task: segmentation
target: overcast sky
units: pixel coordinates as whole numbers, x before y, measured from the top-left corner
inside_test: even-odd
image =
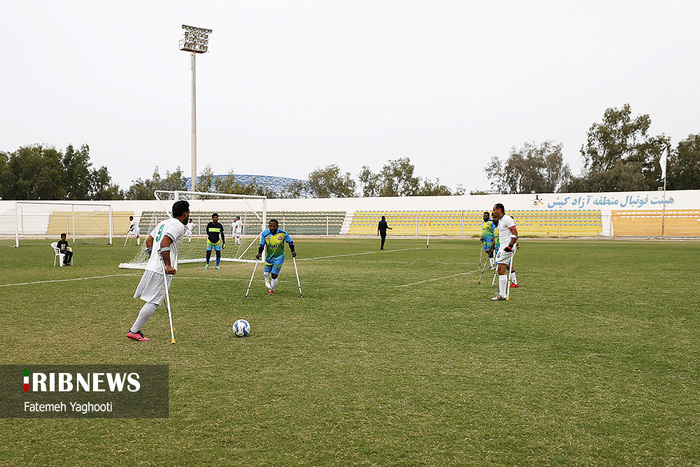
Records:
[[[377,173],[388,160],[409,156],[419,175],[455,188],[459,183],[469,190],[490,188],[483,169],[492,155],[507,156],[510,147],[548,140],[563,143],[565,159],[577,175],[581,168],[580,148],[592,123],[601,121],[605,109],[630,104],[634,115],[650,114],[653,134],[669,135],[674,145],[692,133],[700,133],[700,27],[700,1],[575,1],[321,0],[172,1],[0,0],[0,36],[3,45],[0,72],[0,151],[14,152],[21,146],[40,143],[63,149],[88,143],[94,166],[106,166],[114,180],[125,190],[135,178],[149,178],[157,165],[163,174],[180,166],[190,177],[191,154],[190,137],[191,81],[190,54],[178,50],[184,24],[213,29],[208,53],[197,56],[197,123],[199,172],[209,163],[216,173],[265,174],[305,179],[314,168],[335,164],[355,178],[364,164]]]

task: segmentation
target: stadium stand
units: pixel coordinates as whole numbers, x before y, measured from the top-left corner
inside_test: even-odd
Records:
[[[345,216],[345,211],[268,211],[267,220],[274,218],[279,221],[280,227],[291,235],[339,235]],[[243,235],[257,235],[261,229],[261,224],[257,217],[250,212],[218,211],[219,217],[219,222],[225,226],[225,235],[231,235],[231,225],[236,216],[240,214],[243,225]],[[160,220],[165,219],[165,214],[161,212],[144,211],[141,216],[140,225],[143,233],[148,234]],[[207,225],[211,220],[212,212],[191,211],[190,218],[196,225],[194,235],[203,235]]]
[[[662,210],[646,211],[627,211],[621,210],[612,210],[613,236],[662,236],[662,216],[664,220],[663,233],[668,236],[683,236],[696,237],[700,236],[700,209],[693,210],[666,210],[665,218]]]
[[[353,215],[352,223],[348,232],[351,235],[375,235],[378,223],[382,215],[386,216],[392,235],[419,236],[427,235],[430,221],[430,235],[471,236],[480,236],[483,211],[439,211],[356,211]],[[526,236],[599,236],[602,230],[601,211],[552,211],[514,210],[507,213],[515,219],[520,234]]]
[[[55,236],[57,237],[62,233],[74,233],[82,237],[99,236],[109,236],[109,213],[105,211],[82,212],[78,211],[74,213],[71,211],[54,211],[50,213],[46,235],[51,237]],[[114,224],[113,231],[113,235],[119,235],[127,232],[130,224],[129,216],[134,215],[133,211],[119,212],[112,211],[112,215]],[[73,226],[73,219],[75,219],[75,226]]]

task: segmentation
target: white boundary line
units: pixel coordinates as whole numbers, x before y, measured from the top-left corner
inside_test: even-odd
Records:
[[[20,283],[6,284],[0,284],[0,287],[7,287],[16,286],[31,285],[52,283],[65,282],[77,281],[106,278],[126,276],[139,276],[142,274],[114,274],[110,275],[98,276],[79,278],[65,279],[50,280]]]
[[[407,287],[437,281],[450,278],[471,274],[480,271],[480,269],[464,272],[442,277],[430,279],[412,283],[394,286],[396,288]]]
[[[358,253],[346,254],[334,255],[321,257],[299,258],[298,257],[298,261],[310,260],[327,259],[341,257],[353,256],[373,254],[383,254],[397,252],[416,250],[423,250],[423,248],[406,248],[408,249],[388,250],[383,250],[383,252],[379,251],[373,251]]]

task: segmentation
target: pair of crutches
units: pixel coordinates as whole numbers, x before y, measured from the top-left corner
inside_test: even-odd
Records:
[[[248,297],[249,293],[252,283],[258,265],[261,261],[256,260],[253,272],[250,279],[249,284],[247,288],[246,293],[244,298]],[[297,264],[294,256],[292,256],[295,269],[295,272],[299,290],[301,299],[303,296],[299,278]]]
[[[514,260],[515,255],[517,251],[517,244],[513,246],[513,254],[510,261],[508,275],[508,283],[506,293],[506,300],[509,300],[509,296],[512,272],[513,268]],[[495,283],[496,278],[498,274],[498,268],[496,264],[492,281],[491,287],[493,287]],[[483,274],[483,269],[482,272]]]

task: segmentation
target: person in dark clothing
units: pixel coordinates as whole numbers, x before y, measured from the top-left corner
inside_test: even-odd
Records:
[[[66,234],[62,232],[61,237],[61,241],[57,242],[57,246],[62,254],[64,254],[64,265],[69,266],[71,265],[73,253],[71,249],[68,247],[68,243],[66,240]]]
[[[206,264],[205,269],[209,268],[210,257],[212,248],[216,251],[216,265],[215,269],[220,269],[221,249],[225,247],[224,228],[222,224],[218,222],[218,214],[214,213],[212,216],[212,222],[208,223],[206,230],[207,235],[206,258]]]
[[[387,233],[387,229],[392,230],[392,228],[388,226],[387,222],[386,221],[385,216],[382,216],[382,218],[378,225],[378,233],[381,237],[381,248],[379,248],[383,251]]]

